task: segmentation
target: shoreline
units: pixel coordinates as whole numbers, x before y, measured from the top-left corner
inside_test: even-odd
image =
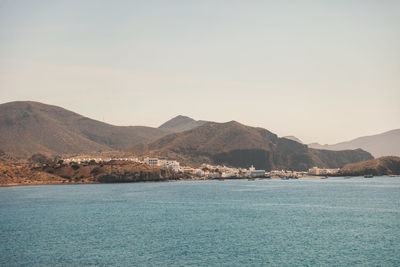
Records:
[[[241,178],[231,178],[217,179],[195,178],[169,179],[163,180],[149,180],[145,181],[125,182],[108,182],[110,183],[94,181],[86,182],[53,182],[55,181],[49,182],[42,182],[22,183],[18,183],[0,184],[0,187],[8,187],[27,186],[50,185],[73,185],[96,184],[121,184],[140,183],[163,182],[178,182],[183,181],[181,182],[192,181],[214,181],[237,180],[248,180],[248,177]],[[283,179],[279,177],[265,178],[254,178],[254,180],[290,180],[313,179],[321,179],[326,176],[304,176],[296,179],[291,178],[289,179]],[[328,178],[343,177],[341,176],[331,176]],[[351,176],[354,177],[363,177],[361,176]]]

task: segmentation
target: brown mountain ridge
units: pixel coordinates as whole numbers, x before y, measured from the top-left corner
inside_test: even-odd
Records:
[[[175,158],[187,164],[194,165],[199,165],[202,163],[223,164],[238,167],[248,167],[253,164],[256,168],[260,168],[268,170],[275,169],[285,169],[292,168],[296,170],[306,170],[311,167],[315,166],[331,168],[337,168],[349,163],[356,162],[373,158],[369,153],[362,150],[330,151],[324,150],[311,149],[304,145],[292,140],[285,138],[280,138],[275,134],[263,128],[253,127],[246,126],[235,121],[224,123],[220,123],[210,122],[190,130],[180,133],[176,133],[168,135],[148,144],[149,145],[134,148],[133,151],[145,155],[151,155],[160,157]]]
[[[268,170],[273,169],[286,169],[305,170],[314,166],[336,168],[346,164],[374,158],[369,153],[362,150],[333,151],[310,149],[308,146],[286,138],[280,138],[275,134],[263,128],[245,126],[235,121],[224,123],[197,121],[187,117],[179,116],[165,123],[163,127],[157,128],[141,126],[115,126],[91,119],[59,107],[30,101],[23,102],[13,102],[0,105],[0,149],[13,156],[26,157],[39,152],[53,155],[68,154],[88,154],[101,151],[130,151],[143,156],[152,155],[179,160],[184,163],[196,166],[202,163],[222,164],[238,167],[248,167],[254,163],[255,167]]]
[[[151,141],[170,133],[168,130],[142,126],[115,126],[88,118],[63,108],[31,101],[20,101],[0,104],[0,149],[12,155],[20,157],[26,157],[34,153],[39,152],[49,154],[80,153],[85,153],[114,150],[120,150],[130,146]]]

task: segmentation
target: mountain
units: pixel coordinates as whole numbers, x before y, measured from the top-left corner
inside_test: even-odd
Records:
[[[337,150],[354,149],[360,148],[371,153],[374,157],[389,156],[400,156],[400,129],[397,129],[375,135],[356,138],[356,139],[331,145],[322,145],[315,143],[309,144],[309,147],[317,149]]]
[[[400,175],[400,157],[390,156],[382,157],[376,159],[364,161],[356,163],[348,164],[342,167],[340,171],[342,175],[358,176],[367,175]]]
[[[151,141],[170,133],[168,130],[141,126],[115,126],[91,119],[59,107],[30,101],[21,101],[0,104],[0,149],[12,155],[16,156],[25,157],[38,152],[49,154],[80,153],[84,153],[123,149],[130,146]]]
[[[275,134],[265,129],[246,126],[234,121],[224,123],[220,123],[210,122],[203,125],[187,131],[168,135],[148,144],[147,146],[135,147],[134,152],[161,157],[174,158],[179,160],[184,163],[196,166],[202,163],[223,164],[238,167],[248,167],[253,164],[257,168],[269,170],[274,169],[285,169],[292,168],[298,170],[305,170],[314,166],[334,168],[343,166],[345,164],[374,158],[369,153],[362,150],[352,150],[338,152],[332,151],[311,149],[304,145],[294,141],[284,138],[280,138]]]
[[[198,120],[198,121],[186,116],[178,115],[180,116],[175,117],[172,119],[159,126],[160,129],[165,129],[174,132],[181,132],[195,128],[204,124],[208,122],[206,121]]]
[[[303,142],[301,140],[294,136],[284,136],[283,138],[289,139],[290,140],[295,141],[299,143],[303,144]]]

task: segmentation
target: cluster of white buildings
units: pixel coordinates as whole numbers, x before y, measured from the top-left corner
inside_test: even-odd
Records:
[[[325,175],[334,175],[338,174],[339,170],[340,170],[339,168],[333,169],[327,169],[315,167],[312,168],[308,170],[308,172],[309,175],[314,175],[318,176]]]
[[[96,158],[84,157],[81,157],[77,158],[66,158],[62,159],[64,163],[68,164],[71,163],[75,163],[79,164],[84,163],[88,163],[92,161],[97,162],[95,163],[108,162],[114,160],[121,161],[140,162],[138,159],[139,158],[131,158],[133,157],[125,158]]]
[[[329,169],[314,167],[306,171],[302,171],[282,170],[273,170],[267,173],[266,175],[270,177],[291,178],[297,178],[309,176],[319,176],[334,175],[338,174],[338,173],[340,169],[339,168],[335,169]]]
[[[168,160],[162,159],[145,157],[142,163],[144,163],[153,166],[157,166],[161,167],[168,168],[176,172],[179,172],[181,169],[180,164],[178,161],[174,160]]]
[[[236,168],[218,165],[202,164],[200,168],[194,168],[186,166],[180,166],[179,162],[175,160],[164,159],[145,157],[142,161],[135,157],[121,158],[99,158],[78,157],[74,158],[66,158],[62,161],[67,164],[74,163],[80,164],[83,163],[88,163],[92,161],[97,162],[95,163],[108,162],[114,160],[121,161],[137,162],[170,169],[176,172],[181,172],[190,175],[212,179],[223,178],[242,178],[247,177],[251,178],[258,177],[277,177],[284,178],[303,177],[309,175],[317,176],[334,175],[339,172],[339,168],[335,169],[327,169],[315,167],[309,169],[308,172],[300,172],[284,170],[274,170],[267,172],[264,170],[256,170],[252,165],[249,169],[243,168]]]
[[[168,168],[176,172],[180,172],[185,174],[192,175],[197,177],[201,177],[213,179],[222,178],[231,178],[235,177],[239,178],[244,177],[265,177],[265,170],[256,170],[252,165],[249,169],[241,168],[235,168],[224,166],[218,165],[202,164],[200,168],[194,168],[187,166],[181,166],[179,162],[175,160],[163,159],[146,157],[141,162],[153,166]]]
[[[208,179],[230,178],[256,177],[265,177],[265,170],[256,170],[252,165],[249,169],[241,168],[236,168],[218,165],[202,164],[200,168],[195,168],[184,166],[186,167],[181,167],[179,171],[183,173],[199,177],[210,178]]]
[[[307,172],[294,171],[290,170],[272,170],[266,174],[270,177],[288,178],[296,178],[303,177],[307,175]]]

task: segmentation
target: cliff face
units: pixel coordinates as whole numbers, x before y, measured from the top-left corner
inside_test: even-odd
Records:
[[[234,121],[224,123],[217,123],[211,122],[195,128],[191,130],[180,133],[171,134],[150,143],[146,146],[137,147],[136,152],[150,155],[177,159],[187,164],[196,166],[202,163],[223,164],[238,167],[248,167],[253,164],[257,168],[269,170],[274,169],[287,169],[292,168],[296,170],[305,170],[314,166],[334,168],[340,167],[345,164],[374,158],[369,153],[361,150],[351,150],[338,152],[321,150],[309,149],[307,146],[286,138],[280,138],[275,134],[265,129],[246,126]]]
[[[342,167],[340,171],[341,175],[352,176],[359,176],[372,174],[373,175],[400,175],[400,157],[389,156],[387,157],[383,157],[371,160],[364,161],[356,163],[348,164]]]

